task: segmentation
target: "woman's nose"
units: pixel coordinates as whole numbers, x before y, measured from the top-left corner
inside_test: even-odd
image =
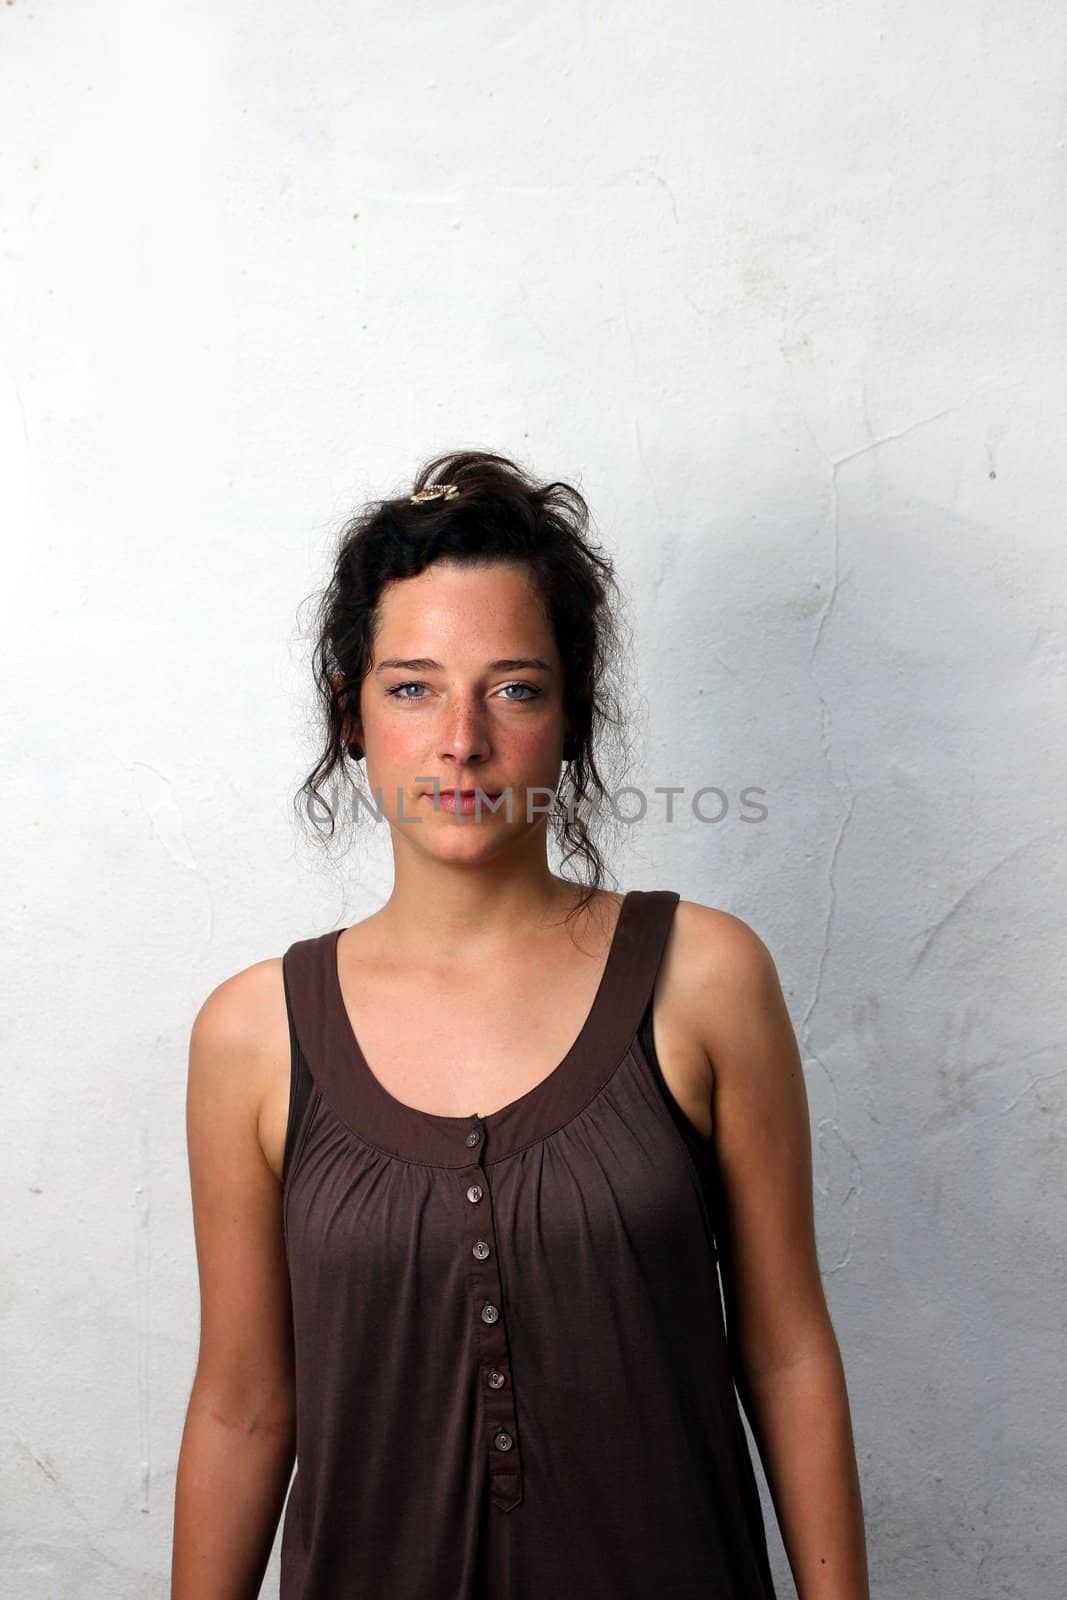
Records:
[[[459,700],[447,710],[442,749],[461,761],[467,761],[473,756],[482,756],[488,751],[488,733],[485,713],[477,703]]]

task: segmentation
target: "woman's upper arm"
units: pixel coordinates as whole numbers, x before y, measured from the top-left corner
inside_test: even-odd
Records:
[[[773,957],[750,926],[726,912],[700,906],[694,991],[696,1027],[712,1068],[715,1151],[721,1179],[728,1235],[723,1243],[724,1295],[740,1362],[748,1377],[792,1364],[833,1337],[820,1276],[814,1222],[810,1125],[802,1062]]]
[[[218,1419],[248,1430],[264,1426],[289,1426],[293,1414],[292,1321],[289,1279],[283,1237],[281,1187],[261,1148],[258,1131],[259,1108],[282,1059],[288,1060],[288,1034],[279,960],[260,962],[220,984],[206,999],[195,1018],[190,1038],[186,1114],[188,1155],[200,1297],[200,1345],[194,1391],[197,1403],[207,1405]]]

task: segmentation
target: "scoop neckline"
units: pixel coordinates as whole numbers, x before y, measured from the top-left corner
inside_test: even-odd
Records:
[[[433,1127],[455,1131],[477,1126],[489,1131],[514,1118],[516,1113],[531,1110],[538,1099],[548,1099],[584,1055],[586,1046],[606,1012],[617,962],[625,940],[625,930],[634,911],[640,891],[630,890],[623,895],[598,985],[582,1026],[563,1058],[527,1091],[488,1113],[447,1114],[435,1113],[412,1105],[393,1094],[376,1075],[363,1051],[345,1005],[337,957],[340,936],[349,928],[338,929],[328,940],[329,996],[345,1051],[365,1089],[394,1120],[406,1122],[409,1126]]]

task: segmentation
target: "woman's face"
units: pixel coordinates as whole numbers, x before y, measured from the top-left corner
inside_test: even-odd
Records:
[[[484,859],[545,827],[561,772],[565,727],[562,662],[526,568],[499,562],[481,567],[441,561],[412,578],[393,582],[384,589],[379,606],[379,628],[360,696],[360,719],[354,731],[364,751],[371,795],[393,827],[421,850],[450,859]],[[455,794],[481,787],[480,811],[463,809]],[[494,810],[487,797],[503,796]]]

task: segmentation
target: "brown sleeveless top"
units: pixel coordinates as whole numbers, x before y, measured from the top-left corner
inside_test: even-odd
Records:
[[[760,1504],[734,1387],[717,1272],[715,1234],[723,1212],[712,1150],[674,1100],[656,1062],[651,1030],[653,991],[678,893],[634,890],[624,896],[602,980],[585,1024],[563,1061],[534,1088],[491,1115],[443,1116],[400,1103],[374,1078],[343,1008],[336,961],[337,931],[293,943],[282,961],[292,1044],[291,1094],[283,1176],[285,1238],[292,1289],[296,1368],[297,1470],[287,1499],[281,1549],[281,1600],[538,1600],[576,1596],[607,1600],[774,1600]]]

